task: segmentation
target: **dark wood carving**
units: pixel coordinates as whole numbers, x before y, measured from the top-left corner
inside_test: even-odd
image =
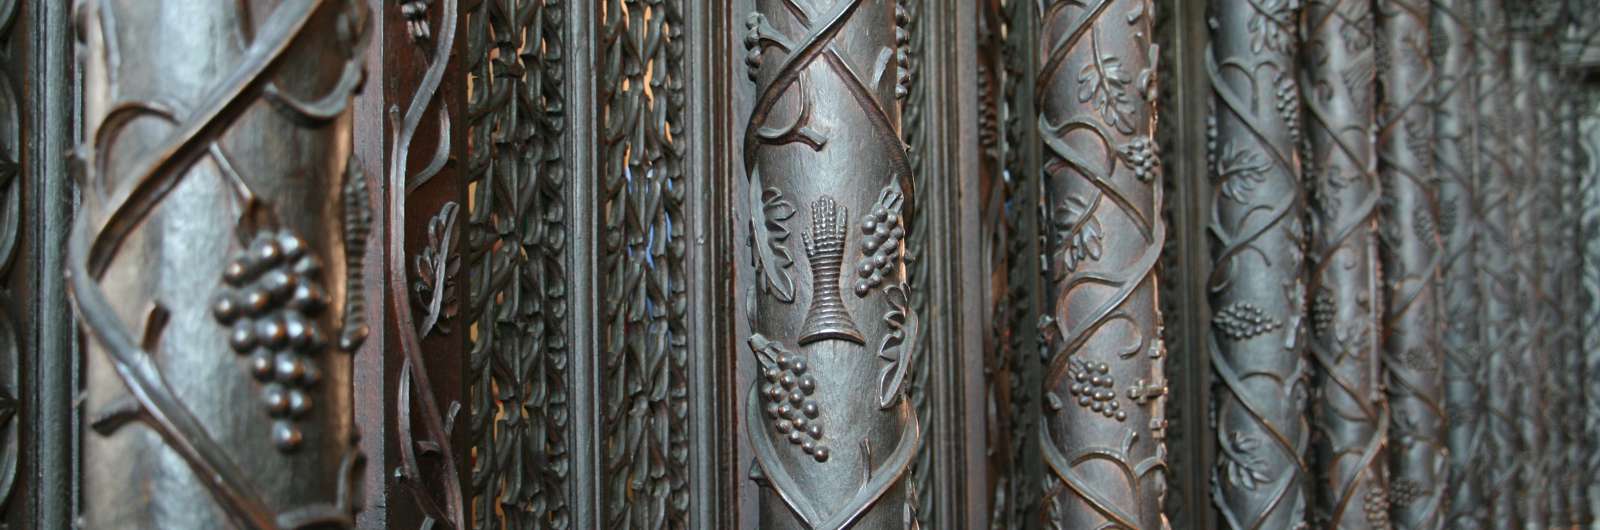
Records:
[[[1379,94],[1377,141],[1382,188],[1380,247],[1384,311],[1381,341],[1390,409],[1389,440],[1389,500],[1394,527],[1409,529],[1446,529],[1444,515],[1449,453],[1444,438],[1446,425],[1444,389],[1446,367],[1439,300],[1440,265],[1445,257],[1441,234],[1458,228],[1442,226],[1438,178],[1434,169],[1435,119],[1431,107],[1436,100],[1430,84],[1435,81],[1429,2],[1412,0],[1381,0],[1375,4],[1378,34]],[[1455,88],[1453,78],[1445,83],[1446,89]]]
[[[303,0],[252,3],[174,2],[103,2],[78,4],[86,140],[77,155],[82,206],[74,223],[68,269],[74,301],[88,339],[85,456],[84,525],[93,528],[345,528],[353,526],[360,460],[352,418],[350,354],[358,344],[356,308],[346,304],[349,246],[360,234],[345,218],[368,216],[360,166],[351,161],[351,96],[363,79],[362,48],[367,12],[354,2]]]
[[[615,528],[688,528],[688,448],[687,309],[685,183],[684,74],[684,17],[682,1],[609,0],[600,5],[597,92],[599,102],[597,206],[600,229],[597,253],[600,294],[599,379],[603,478],[600,525]],[[821,326],[819,334],[801,336],[802,345],[811,337],[850,332],[847,321],[840,327]],[[841,301],[838,277],[833,277],[833,301]],[[833,274],[839,273],[840,255],[835,254]]]
[[[1516,273],[1512,263],[1514,234],[1510,231],[1512,189],[1505,137],[1512,130],[1508,105],[1510,94],[1507,76],[1504,11],[1500,0],[1474,0],[1474,10],[1477,36],[1474,40],[1478,119],[1476,177],[1479,200],[1480,235],[1475,259],[1483,297],[1483,350],[1487,357],[1482,376],[1485,383],[1485,464],[1483,483],[1483,520],[1492,528],[1506,528],[1512,520],[1514,496],[1505,488],[1492,485],[1515,483],[1516,436],[1511,394],[1522,371],[1513,369],[1516,343],[1515,312],[1518,302]]]
[[[469,145],[466,171],[473,199],[467,211],[466,240],[468,291],[465,321],[476,332],[470,352],[470,434],[476,458],[471,480],[471,528],[574,528],[568,498],[573,492],[569,442],[572,427],[569,330],[569,167],[562,155],[567,126],[562,56],[564,52],[562,2],[523,0],[487,0],[473,4],[465,14],[466,65],[472,84],[466,121]]]
[[[1206,284],[1212,261],[1207,249],[1212,197],[1208,183],[1206,127],[1212,96],[1206,70],[1208,51],[1207,3],[1182,0],[1159,0],[1156,4],[1155,39],[1160,49],[1158,76],[1163,79],[1157,133],[1163,165],[1165,207],[1169,233],[1158,275],[1167,350],[1168,397],[1166,403],[1169,489],[1163,505],[1173,528],[1208,530],[1217,527],[1217,512],[1210,501],[1211,475],[1215,437],[1210,435],[1209,415],[1212,378],[1208,356],[1211,325]]]
[[[1514,474],[1516,489],[1501,493],[1507,502],[1497,503],[1490,523],[1513,522],[1536,528],[1547,527],[1549,483],[1542,466],[1546,457],[1543,389],[1546,368],[1544,296],[1540,288],[1544,249],[1539,248],[1544,200],[1541,191],[1545,179],[1538,150],[1537,89],[1532,34],[1535,15],[1532,6],[1508,3],[1507,60],[1507,121],[1505,157],[1508,169],[1508,197],[1511,261],[1517,302],[1511,322],[1514,339],[1504,367],[1512,373],[1504,400],[1510,443],[1500,449],[1515,449],[1508,459],[1514,466],[1506,472]],[[1497,375],[1491,367],[1491,381]]]
[[[1045,473],[1042,511],[1047,524],[1060,528],[1114,527],[1157,530],[1168,525],[1160,507],[1165,491],[1164,399],[1167,392],[1155,269],[1165,242],[1166,223],[1161,216],[1160,162],[1153,135],[1157,92],[1157,52],[1152,43],[1153,5],[1149,0],[1106,0],[1085,4],[1064,1],[1043,3],[1037,125],[1044,145],[1043,256],[1048,312],[1039,320],[1046,354],[1043,369],[1044,414],[1039,436]]]
[[[987,486],[989,529],[1023,529],[1032,519],[1038,504],[1033,475],[1037,444],[1033,431],[1037,418],[1037,355],[1033,355],[1038,267],[1035,232],[1037,207],[1036,187],[1028,185],[1037,173],[1025,168],[1027,140],[1037,133],[1022,107],[1032,103],[1032,84],[1025,79],[1032,69],[1035,49],[1024,33],[1037,30],[1024,22],[1032,2],[995,0],[979,2],[977,51],[981,196],[983,247],[987,278],[986,313],[982,321],[988,322],[986,340],[986,409],[989,479]]]
[[[1600,302],[1600,254],[1600,112],[1600,95],[1594,86],[1586,88],[1580,103],[1583,113],[1577,133],[1579,146],[1578,158],[1581,183],[1580,250],[1582,256],[1581,279],[1584,309],[1581,315],[1571,315],[1581,319],[1584,330],[1582,338],[1583,407],[1582,418],[1586,447],[1590,449],[1583,458],[1581,468],[1585,480],[1578,486],[1588,490],[1587,522],[1592,524],[1600,512],[1600,473],[1600,451],[1594,451],[1595,444],[1600,442],[1600,377],[1592,376],[1600,373]],[[1600,9],[1593,9],[1590,14],[1600,15]]]
[[[1298,1],[1276,0],[1261,2],[1221,2],[1211,4],[1211,41],[1207,68],[1215,98],[1208,134],[1212,196],[1211,248],[1215,263],[1207,285],[1213,314],[1210,359],[1218,385],[1212,397],[1218,450],[1212,492],[1223,525],[1232,528],[1292,528],[1306,520],[1309,480],[1306,452],[1310,434],[1305,414],[1309,393],[1310,365],[1306,359],[1305,288],[1302,278],[1306,237],[1297,145],[1301,136],[1300,89],[1296,76]]]
[[[1315,429],[1310,456],[1315,467],[1314,506],[1309,521],[1314,528],[1381,528],[1387,525],[1389,508],[1386,446],[1390,414],[1382,391],[1379,355],[1380,323],[1385,306],[1379,283],[1377,208],[1384,184],[1375,172],[1375,148],[1370,136],[1375,127],[1376,77],[1393,69],[1378,52],[1373,2],[1358,0],[1311,0],[1305,9],[1307,27],[1301,66],[1305,81],[1302,93],[1308,135],[1302,167],[1309,190],[1307,210],[1310,214],[1308,277],[1310,351],[1315,363],[1315,396],[1311,417]],[[1388,281],[1404,281],[1409,272],[1390,271]],[[1385,238],[1392,238],[1397,222],[1385,223]]]
[[[756,455],[751,477],[762,486],[760,528],[910,528],[916,525],[905,476],[922,440],[916,414],[904,394],[908,369],[915,364],[919,319],[911,307],[903,258],[909,218],[916,218],[910,168],[900,134],[896,93],[905,89],[894,28],[905,24],[893,3],[882,0],[848,0],[827,5],[783,0],[758,1],[746,27],[747,66],[758,90],[742,144],[748,179],[755,275],[746,287],[751,330],[747,350],[756,357],[758,372],[742,405],[743,422]]]
[[[1442,304],[1445,392],[1444,415],[1448,422],[1447,444],[1449,459],[1447,495],[1442,505],[1444,528],[1483,528],[1485,521],[1483,470],[1487,461],[1484,405],[1485,391],[1483,377],[1487,352],[1482,346],[1482,296],[1476,252],[1480,243],[1478,153],[1474,130],[1478,125],[1474,59],[1475,55],[1474,8],[1469,0],[1440,0],[1431,4],[1431,52],[1434,70],[1434,168],[1439,181],[1436,218],[1442,245],[1438,301]]]
[[[21,4],[17,2],[0,3],[0,520],[11,513],[13,490],[18,481],[22,450],[22,381],[19,376],[25,342],[32,334],[19,314],[19,304],[26,300],[27,291],[12,286],[31,284],[22,268],[17,266],[18,254],[24,249],[23,198],[24,183],[23,141],[31,139],[23,129],[23,104],[19,92],[21,86],[15,77],[25,71],[17,60],[19,48],[14,40]]]

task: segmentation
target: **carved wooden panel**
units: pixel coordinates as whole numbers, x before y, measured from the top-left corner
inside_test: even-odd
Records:
[[[1306,416],[1311,366],[1306,357],[1306,290],[1302,275],[1307,242],[1297,146],[1302,134],[1300,91],[1296,70],[1298,1],[1274,0],[1260,3],[1220,2],[1212,4],[1207,70],[1214,94],[1213,115],[1207,124],[1213,194],[1210,246],[1215,263],[1206,284],[1212,308],[1211,362],[1218,386],[1213,395],[1214,427],[1219,442],[1212,495],[1225,527],[1291,528],[1306,520],[1310,479],[1306,454],[1310,433]]]
[[[1390,413],[1380,385],[1379,343],[1385,303],[1379,284],[1377,209],[1383,186],[1375,172],[1375,147],[1369,137],[1375,127],[1376,74],[1397,68],[1378,53],[1373,3],[1357,0],[1312,0],[1306,4],[1302,99],[1308,135],[1302,168],[1308,188],[1309,246],[1307,285],[1310,354],[1316,364],[1313,376],[1316,397],[1310,417],[1315,431],[1310,454],[1316,479],[1310,525],[1320,528],[1381,528],[1388,525],[1387,443]],[[1385,224],[1387,238],[1402,225],[1392,220]],[[1390,270],[1389,282],[1402,281],[1407,273]]]
[[[86,141],[77,153],[82,206],[75,221],[67,262],[73,297],[87,340],[84,450],[84,511],[85,526],[150,528],[219,527],[260,528],[353,527],[361,458],[352,419],[351,356],[363,338],[360,302],[346,296],[360,266],[361,219],[372,212],[363,190],[368,178],[351,159],[351,96],[363,78],[365,11],[355,2],[291,1],[249,4],[202,2],[103,2],[78,5]],[[151,495],[128,495],[130,484],[137,484]]]
[[[618,528],[686,528],[688,524],[688,417],[686,241],[684,141],[684,10],[682,1],[609,0],[599,3],[596,96],[599,106],[597,122],[598,173],[591,185],[596,195],[599,314],[597,346],[602,484],[602,511],[595,525]]]
[[[562,54],[565,49],[560,3],[516,0],[479,2],[465,14],[466,65],[472,85],[467,111],[468,153],[466,171],[471,193],[466,237],[468,293],[465,317],[475,329],[467,378],[470,382],[470,433],[476,462],[471,475],[471,527],[477,529],[522,528],[573,528],[569,497],[573,493],[570,460],[571,399],[569,323],[569,165],[562,147],[567,130]]]

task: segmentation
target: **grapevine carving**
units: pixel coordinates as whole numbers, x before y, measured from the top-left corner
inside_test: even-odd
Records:
[[[904,49],[909,15],[892,2],[759,0],[746,25],[747,64],[757,88],[751,117],[744,131],[743,160],[750,187],[751,243],[758,277],[746,284],[751,333],[748,343],[762,369],[745,405],[747,433],[756,457],[750,476],[763,488],[760,527],[781,529],[916,528],[915,486],[905,480],[922,443],[915,408],[906,395],[917,361],[920,327],[906,273],[903,243],[916,239],[911,167],[900,135],[898,98],[910,90]],[[795,410],[767,410],[780,391],[809,427],[821,424],[819,439],[795,429]],[[784,375],[794,375],[795,360],[801,360],[814,391],[784,386]],[[811,283],[793,282],[794,255],[803,251]],[[815,405],[816,418],[805,417],[808,405]],[[802,219],[801,238],[790,236]],[[761,378],[776,375],[776,385]]]
[[[1040,50],[1038,130],[1045,147],[1043,165],[1048,224],[1046,281],[1049,316],[1041,323],[1046,352],[1043,383],[1045,411],[1038,437],[1050,485],[1045,494],[1047,523],[1056,528],[1094,528],[1163,529],[1169,526],[1161,508],[1166,486],[1164,349],[1161,342],[1156,269],[1166,238],[1154,142],[1158,51],[1151,41],[1153,6],[1149,0],[1105,0],[1093,2],[1048,2],[1042,8],[1045,47]]]
[[[1314,527],[1363,529],[1387,526],[1387,508],[1377,511],[1379,517],[1369,517],[1376,504],[1386,503],[1389,412],[1380,383],[1379,335],[1384,303],[1379,284],[1377,207],[1382,193],[1378,175],[1374,173],[1375,149],[1369,138],[1375,124],[1375,78],[1379,56],[1371,36],[1375,30],[1372,2],[1359,0],[1311,0],[1306,6],[1307,29],[1301,70],[1304,81],[1303,103],[1308,131],[1305,177],[1313,198],[1309,208],[1311,252],[1307,272],[1312,299],[1309,349],[1314,360],[1315,402],[1311,420],[1319,435],[1314,436],[1310,454],[1317,466],[1314,508],[1309,520]],[[1392,219],[1383,226],[1391,233],[1407,225]],[[1406,282],[1406,272],[1390,271],[1390,281]]]
[[[1383,347],[1391,412],[1389,469],[1393,485],[1389,498],[1395,526],[1410,529],[1445,528],[1444,509],[1449,454],[1445,442],[1444,359],[1440,297],[1440,267],[1444,259],[1439,206],[1440,181],[1434,169],[1434,95],[1429,88],[1436,79],[1432,64],[1429,4],[1410,0],[1384,0],[1375,4],[1378,31],[1377,52],[1391,64],[1382,82],[1378,115],[1378,158],[1384,195],[1380,213],[1384,230],[1379,249],[1386,278]]]
[[[232,25],[244,44],[213,79],[178,78],[174,85],[192,84],[199,92],[185,102],[170,101],[131,68],[170,68],[170,58],[122,47],[120,39],[140,39],[170,28],[109,2],[79,5],[82,67],[97,74],[87,87],[88,142],[79,150],[80,186],[87,197],[85,209],[76,217],[68,250],[68,274],[75,307],[91,345],[90,369],[122,383],[122,394],[100,386],[88,399],[90,426],[98,436],[85,442],[90,458],[130,440],[122,431],[140,425],[158,436],[148,439],[172,451],[208,491],[217,509],[183,520],[254,529],[305,528],[353,528],[360,462],[348,410],[311,409],[312,398],[348,403],[349,358],[312,355],[328,345],[315,331],[345,316],[322,310],[329,297],[360,286],[323,285],[323,266],[342,267],[346,262],[318,257],[344,250],[328,239],[360,230],[327,228],[339,217],[291,216],[289,210],[311,195],[325,199],[360,177],[348,155],[348,105],[363,76],[365,11],[354,2],[289,0],[252,16],[242,4],[199,13],[195,27]],[[303,415],[304,425],[281,421],[270,425],[271,437],[241,438],[237,433],[264,433],[268,427],[241,426],[215,433],[216,407],[179,395],[199,391],[194,380],[170,377],[165,368],[216,357],[221,351],[195,351],[199,345],[226,345],[227,327],[196,328],[198,310],[241,324],[247,316],[260,318],[251,337],[233,336],[236,348],[260,339],[273,350],[270,375],[286,386],[263,397],[272,414]],[[145,244],[173,246],[174,229],[161,221],[199,192],[235,214],[232,227],[209,227],[198,235],[224,235],[225,242],[183,240],[182,245],[204,245],[250,252],[226,267],[221,259],[210,265],[232,286],[250,288],[236,301],[229,290],[214,306],[205,302],[168,306],[163,297],[192,301],[183,294],[159,289],[128,297],[126,286],[162,263],[145,254]],[[265,163],[253,147],[273,147],[280,137],[254,137],[267,131],[290,134],[310,147],[302,155],[322,165],[308,174],[288,174],[301,169]],[[162,514],[150,513],[141,521],[100,521],[126,497],[98,495],[86,512],[88,526],[163,524]],[[334,60],[336,75],[310,85],[294,77],[326,60]],[[366,197],[341,197],[345,218],[362,218]],[[137,324],[128,323],[124,306],[141,295],[147,304]],[[98,471],[85,479],[89,488],[128,488],[128,484],[107,485]],[[178,251],[163,259],[190,260],[189,252]],[[230,381],[200,380],[201,384],[232,386]],[[205,296],[208,291],[185,285],[183,290]],[[330,39],[312,40],[317,32],[331,32]],[[137,149],[122,143],[143,136]],[[307,179],[296,185],[282,186],[290,178]],[[275,445],[284,451],[253,452]]]
[[[1214,265],[1207,285],[1212,308],[1223,311],[1236,304],[1250,304],[1281,325],[1246,340],[1234,340],[1218,329],[1210,340],[1210,358],[1217,382],[1212,405],[1218,450],[1212,496],[1222,522],[1230,528],[1294,528],[1307,520],[1308,464],[1305,457],[1310,435],[1306,415],[1309,369],[1305,353],[1305,287],[1301,280],[1305,251],[1304,197],[1300,187],[1300,158],[1294,153],[1300,137],[1299,91],[1294,60],[1298,46],[1293,37],[1300,6],[1297,0],[1212,3],[1207,69],[1215,99],[1207,126],[1213,190],[1210,235]]]

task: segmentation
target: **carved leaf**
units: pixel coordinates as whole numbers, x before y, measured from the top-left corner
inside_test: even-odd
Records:
[[[414,259],[417,280],[414,284],[414,292],[424,306],[425,314],[419,333],[424,337],[435,328],[447,335],[451,330],[443,324],[456,315],[459,308],[454,291],[461,260],[459,253],[453,249],[456,219],[459,206],[454,202],[448,202],[428,223],[428,244]]]
[[[919,321],[915,312],[909,309],[908,285],[903,283],[883,289],[883,291],[892,308],[883,318],[889,330],[880,343],[877,356],[888,363],[880,371],[879,407],[887,410],[894,405],[902,394],[908,370],[915,362],[911,357],[916,351]]]
[[[751,188],[752,214],[752,234],[755,241],[754,249],[758,277],[766,279],[761,284],[764,291],[789,304],[794,301],[794,282],[788,270],[795,263],[786,243],[790,235],[786,222],[796,214],[796,209],[776,187],[762,190],[754,184]]]

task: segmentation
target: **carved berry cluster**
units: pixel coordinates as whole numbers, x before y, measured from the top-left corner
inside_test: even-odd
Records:
[[[1332,330],[1337,312],[1337,305],[1331,293],[1326,290],[1321,290],[1314,298],[1310,309],[1313,332],[1318,336],[1326,337]]]
[[[1128,144],[1121,148],[1122,157],[1134,171],[1137,179],[1142,182],[1149,182],[1156,176],[1160,160],[1157,144],[1146,137],[1141,136],[1135,138]]]
[[[1366,493],[1363,506],[1366,518],[1369,523],[1374,530],[1391,530],[1392,526],[1389,519],[1391,503],[1387,491],[1381,487],[1371,487]]]
[[[1237,302],[1220,310],[1213,319],[1213,325],[1226,337],[1236,341],[1249,339],[1278,329],[1283,324],[1275,319],[1266,316],[1262,309],[1247,302]]]
[[[1069,374],[1074,380],[1069,389],[1070,394],[1076,398],[1079,406],[1087,408],[1108,418],[1112,418],[1118,421],[1125,421],[1127,413],[1120,409],[1120,404],[1116,399],[1115,382],[1109,371],[1109,364],[1102,362],[1086,362],[1076,359],[1071,359],[1069,367]]]
[[[896,191],[886,193],[877,203],[872,211],[863,218],[860,227],[862,231],[861,246],[862,255],[855,268],[859,278],[854,287],[855,294],[859,297],[865,297],[875,288],[892,278],[901,243],[906,235],[900,212],[900,194]]]
[[[1407,479],[1400,479],[1393,482],[1391,488],[1390,500],[1393,505],[1398,506],[1407,506],[1419,499],[1425,496],[1426,492],[1423,490],[1421,485],[1415,481]]]
[[[804,356],[785,352],[779,355],[776,366],[769,366],[763,374],[767,381],[762,393],[767,403],[765,410],[775,429],[786,436],[790,443],[799,447],[818,462],[826,462],[830,455],[829,449],[821,443],[823,439],[822,425],[818,419],[820,412],[818,404],[808,397],[816,392],[816,379],[807,373],[809,367]]]
[[[326,348],[325,334],[316,318],[327,307],[327,294],[320,282],[323,264],[309,250],[301,238],[286,230],[277,232],[265,231],[257,234],[247,249],[237,252],[225,269],[223,279],[226,286],[213,303],[213,315],[219,323],[231,326],[229,345],[238,355],[248,355],[249,369],[254,378],[263,383],[262,400],[273,421],[272,439],[281,452],[293,451],[302,443],[303,435],[293,421],[311,412],[312,400],[307,392],[320,381],[320,373],[312,357]]]

